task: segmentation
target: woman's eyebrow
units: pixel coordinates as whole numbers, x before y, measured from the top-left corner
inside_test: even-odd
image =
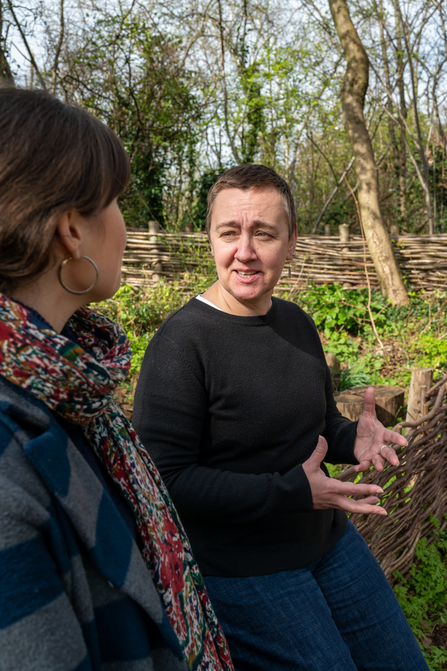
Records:
[[[216,224],[215,230],[217,231],[223,228],[228,227],[240,227],[240,223],[234,220],[230,220],[228,221],[224,221]],[[278,230],[278,225],[269,223],[267,221],[260,219],[256,219],[253,223],[258,226],[272,230]]]
[[[236,227],[240,226],[241,225],[237,222],[233,220],[229,220],[229,221],[220,222],[219,224],[216,224],[216,230],[231,226]]]
[[[267,221],[260,219],[254,222],[255,224],[271,230],[275,230],[275,232],[279,228],[277,224],[272,224],[267,222]]]

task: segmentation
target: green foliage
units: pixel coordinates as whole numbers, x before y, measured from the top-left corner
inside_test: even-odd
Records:
[[[363,366],[360,360],[357,364],[351,367],[349,366],[341,370],[340,379],[339,390],[342,391],[353,387],[374,384],[371,380],[371,375]]]
[[[153,23],[153,17],[146,11],[120,13],[117,7],[107,12],[96,12],[86,21],[81,43],[73,42],[69,61],[66,65],[72,85],[65,92],[66,97],[84,106],[113,129],[122,140],[131,160],[131,180],[121,199],[121,206],[127,223],[136,226],[145,225],[148,220],[155,219],[164,224],[166,204],[169,200],[173,174],[182,170],[191,148],[197,144],[198,125],[201,117],[201,104],[193,91],[195,73],[186,67],[183,58],[182,37],[161,32]]]
[[[156,287],[135,289],[128,285],[123,285],[113,298],[99,306],[101,310],[106,311],[109,316],[120,324],[127,334],[131,333],[135,339],[143,335],[152,335],[165,318],[184,303],[184,296],[181,292],[180,283],[166,283],[160,282]]]
[[[447,340],[442,337],[446,332],[447,326],[444,306],[447,296],[442,293],[426,295],[411,293],[411,305],[398,308],[391,305],[378,293],[373,294],[371,305],[377,329],[384,344],[384,350],[380,347],[373,333],[367,307],[368,295],[366,290],[343,289],[340,285],[311,287],[291,298],[313,316],[322,337],[325,351],[334,353],[342,364],[339,390],[372,384],[394,384],[408,386],[412,365],[433,366],[442,372],[447,362]],[[130,338],[135,355],[132,373],[138,370],[144,345],[167,316],[194,296],[205,291],[216,279],[213,261],[203,255],[201,249],[186,245],[180,253],[186,269],[192,258],[200,265],[193,273],[186,271],[181,280],[172,283],[160,282],[155,287],[135,289],[124,284],[114,297],[99,307],[112,318],[119,322]],[[396,351],[392,359],[388,353],[392,350]]]
[[[148,221],[153,220],[158,221],[162,227],[165,221],[163,199],[163,183],[165,177],[163,167],[154,160],[150,152],[141,151],[136,154],[132,163],[132,175],[130,183],[122,200],[123,215],[128,223],[146,226]]]
[[[195,194],[195,201],[190,213],[185,213],[184,217],[185,223],[193,223],[195,230],[205,230],[207,206],[207,197],[209,189],[223,172],[221,169],[216,169],[203,172],[198,181],[192,183],[192,189]]]
[[[154,287],[144,287],[134,288],[126,284],[122,285],[114,297],[98,305],[97,309],[115,321],[119,323],[129,338],[133,355],[130,373],[131,377],[139,372],[147,345],[157,329],[161,324],[171,313],[180,308],[192,297],[204,292],[216,279],[214,265],[206,260],[198,258],[199,266],[194,274],[185,271],[182,280],[170,283],[161,281]],[[185,250],[185,264],[188,257]]]
[[[338,283],[319,286],[313,285],[311,289],[304,292],[300,297],[303,306],[312,316],[317,327],[322,330],[328,339],[343,332],[344,335],[357,335],[367,327],[370,331],[370,319],[367,308],[368,302],[368,295],[367,290],[351,289],[346,290]],[[374,291],[371,303],[371,308],[375,315],[376,326],[380,327],[384,322],[382,311],[386,304],[384,297],[379,291]]]
[[[127,334],[129,339],[132,351],[132,360],[130,370],[130,376],[132,377],[138,373],[139,373],[147,347],[152,336],[150,333],[146,334],[136,335],[130,330]]]
[[[168,315],[183,305],[185,300],[178,283],[170,284],[160,282],[154,289],[141,288],[135,289],[128,285],[122,285],[113,298],[98,306],[99,310],[121,325],[130,341],[133,356],[130,371],[131,377],[139,372],[148,343],[158,327]]]
[[[413,631],[420,642],[425,657],[431,671],[442,671],[447,663],[447,651],[436,646],[424,647],[423,643],[432,633],[435,626],[439,624],[447,626],[447,530],[440,532],[440,522],[432,517],[434,540],[428,544],[426,538],[419,539],[416,549],[416,560],[410,571],[410,576],[407,581],[397,571],[395,577],[400,579],[394,590]]]
[[[431,334],[423,334],[417,341],[411,345],[410,350],[418,354],[417,362],[420,367],[432,367],[445,369],[447,365],[447,339],[441,339]]]

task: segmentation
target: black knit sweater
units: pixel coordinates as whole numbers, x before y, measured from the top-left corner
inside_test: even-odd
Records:
[[[135,399],[134,426],[159,469],[177,508],[191,542],[194,553],[204,575],[237,576],[263,575],[304,566],[319,559],[333,547],[342,534],[346,524],[346,514],[337,510],[313,510],[311,489],[301,464],[312,454],[320,434],[325,436],[329,445],[327,461],[331,463],[357,463],[353,454],[356,425],[340,415],[334,402],[330,375],[316,329],[308,315],[294,304],[275,298],[266,316],[242,317],[221,312],[193,298],[189,303],[168,318],[151,341],[145,355]]]

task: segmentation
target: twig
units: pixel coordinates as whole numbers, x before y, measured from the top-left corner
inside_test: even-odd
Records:
[[[8,0],[8,7],[13,17],[15,23],[18,29],[29,56],[31,62],[34,68],[40,83],[43,89],[47,91],[47,88],[44,80],[36,63],[32,52],[25,35],[14,11],[14,9],[10,0]]]

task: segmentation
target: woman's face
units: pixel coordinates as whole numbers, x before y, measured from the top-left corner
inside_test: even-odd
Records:
[[[273,290],[280,277],[286,259],[291,258],[296,242],[296,233],[289,241],[289,230],[288,221],[282,197],[278,190],[272,187],[263,187],[243,191],[239,189],[224,189],[217,195],[213,206],[210,230],[210,241],[221,288],[225,293],[229,302],[233,300],[240,301],[254,308],[259,313],[268,311]]]
[[[98,215],[98,222],[94,222],[98,233],[95,253],[92,257],[98,265],[100,279],[94,293],[98,295],[98,298],[92,298],[93,301],[103,300],[114,295],[120,286],[121,278],[122,259],[127,240],[126,228],[123,216],[118,205],[117,198]]]
[[[99,272],[99,281],[95,289],[85,295],[86,302],[96,302],[111,297],[119,289],[121,278],[122,257],[126,244],[126,230],[125,223],[116,199],[115,199],[95,217],[81,218],[83,238],[79,251],[81,255],[90,257],[97,265]],[[90,262],[81,258],[66,265],[63,271],[64,281],[66,285],[77,291],[83,291],[94,283],[96,276],[95,270]]]

